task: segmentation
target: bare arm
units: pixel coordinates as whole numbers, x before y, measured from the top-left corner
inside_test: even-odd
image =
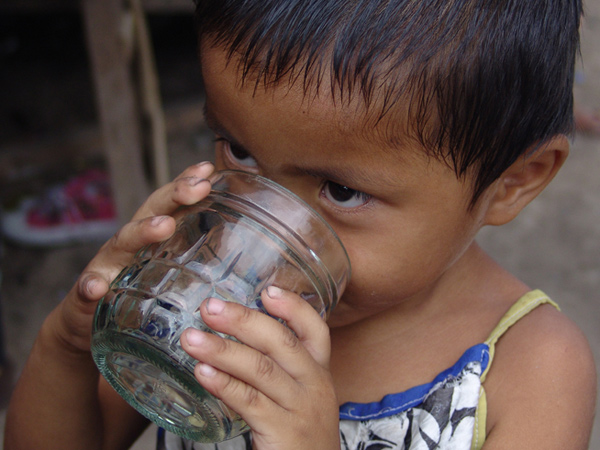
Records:
[[[74,448],[99,449],[103,448],[122,449],[128,448],[145,426],[145,420],[122,401],[102,379],[103,387],[99,385],[99,375],[89,353],[77,352],[67,348],[52,335],[51,317],[49,318],[34,345],[26,366],[13,395],[6,425],[5,449],[58,448],[65,449]]]
[[[577,327],[566,317],[549,306],[543,306],[532,312],[504,335],[498,344],[495,361],[485,385],[488,395],[488,438],[483,448],[487,450],[502,449],[530,449],[535,448],[585,450],[588,446],[593,421],[596,397],[596,374],[594,361],[586,339]]]
[[[56,449],[116,450],[128,448],[144,428],[146,421],[122,400],[99,375],[90,353],[90,334],[93,315],[97,302],[107,291],[109,283],[130,260],[137,250],[146,244],[163,240],[173,233],[175,225],[173,218],[168,216],[183,204],[192,204],[202,199],[210,190],[209,182],[201,181],[213,171],[213,165],[198,165],[188,169],[174,181],[152,194],[130,223],[124,226],[99,252],[86,268],[75,286],[44,322],[9,405],[5,434],[5,450]]]

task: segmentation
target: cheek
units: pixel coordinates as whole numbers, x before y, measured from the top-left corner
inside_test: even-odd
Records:
[[[366,308],[371,309],[378,309],[377,305],[385,306],[405,296],[406,292],[411,290],[410,285],[416,282],[418,271],[413,271],[416,265],[409,245],[403,242],[402,236],[397,236],[397,239],[384,239],[379,236],[388,236],[389,230],[381,230],[377,232],[366,233],[344,240],[348,250],[352,266],[352,277],[343,298],[344,303],[358,309]]]
[[[390,305],[419,294],[436,282],[468,246],[471,238],[464,229],[438,228],[432,221],[411,227],[407,224],[398,225],[393,228],[380,227],[377,232],[363,233],[359,236],[347,237],[345,241],[351,260],[353,273],[351,281],[344,295],[343,302],[357,309],[384,309]]]
[[[407,251],[400,246],[391,248],[388,246],[383,253],[370,252],[364,253],[353,259],[353,276],[344,297],[344,302],[351,304],[357,308],[382,309],[403,299],[411,297],[428,285],[441,274],[442,268],[439,261],[429,261],[425,262],[428,258],[411,258]]]

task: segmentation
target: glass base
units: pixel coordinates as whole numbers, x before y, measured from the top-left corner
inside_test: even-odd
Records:
[[[112,331],[105,330],[94,335],[92,345],[92,353],[99,370],[111,386],[131,405],[143,415],[163,428],[187,439],[199,442],[220,442],[234,437],[248,430],[247,425],[239,416],[230,410],[220,401],[203,389],[194,376],[192,371],[178,364],[164,352],[137,338]]]

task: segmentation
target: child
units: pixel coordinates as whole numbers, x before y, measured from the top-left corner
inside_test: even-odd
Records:
[[[477,245],[474,238],[481,226],[506,224],[545,188],[563,164],[570,147],[565,136],[572,129],[572,85],[581,7],[579,0],[418,1],[278,0],[198,0],[197,14],[202,68],[207,98],[205,116],[217,139],[216,169],[232,168],[259,173],[293,190],[324,216],[345,243],[353,268],[352,280],[326,325],[299,297],[270,286],[262,296],[269,313],[285,319],[295,335],[270,317],[235,304],[209,299],[202,306],[203,319],[214,329],[237,337],[244,345],[188,329],[180,340],[188,353],[200,361],[195,372],[199,383],[239,413],[251,427],[251,433],[217,445],[191,443],[161,431],[158,448],[175,449],[434,449],[587,449],[596,397],[595,368],[586,339],[541,291],[533,290],[498,266]],[[127,449],[147,424],[100,379],[89,354],[89,335],[95,303],[106,291],[108,284],[141,245],[164,239],[175,229],[171,214],[179,205],[196,202],[209,192],[210,163],[188,168],[179,178],[155,192],[130,222],[100,250],[66,298],[45,321],[14,395],[8,416],[5,449]]]

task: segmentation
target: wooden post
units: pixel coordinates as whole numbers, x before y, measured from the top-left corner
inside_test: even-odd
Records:
[[[150,192],[149,182],[146,177],[136,92],[130,68],[132,43],[128,42],[123,28],[127,16],[121,0],[82,0],[82,8],[87,36],[88,47],[97,97],[97,106],[117,210],[120,221],[124,223],[130,218]]]
[[[160,93],[159,80],[145,14],[140,0],[130,0],[133,14],[137,62],[138,62],[137,80],[143,124],[142,133],[148,137],[145,141],[149,148],[147,150],[150,155],[153,187],[162,186],[170,180],[167,149],[167,137],[164,113]]]

